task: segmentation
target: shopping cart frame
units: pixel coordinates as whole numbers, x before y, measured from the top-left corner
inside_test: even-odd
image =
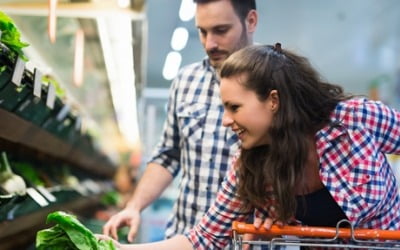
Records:
[[[273,225],[269,231],[263,228],[256,229],[252,224],[248,224],[241,222],[235,221],[232,226],[233,234],[232,238],[234,249],[241,250],[244,244],[264,246],[269,246],[269,249],[274,249],[275,246],[303,246],[321,248],[342,248],[359,249],[363,248],[384,249],[400,249],[400,230],[361,229],[357,229],[347,220],[342,220],[337,223],[336,227],[322,227],[300,226],[281,226]],[[242,236],[248,234],[270,237],[268,240],[244,240]]]

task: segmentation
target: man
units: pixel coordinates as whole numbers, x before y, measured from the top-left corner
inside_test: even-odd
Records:
[[[136,234],[140,223],[140,212],[158,197],[182,170],[179,195],[167,225],[166,238],[179,234],[185,233],[196,224],[212,203],[229,166],[231,158],[238,148],[238,138],[232,131],[222,126],[223,107],[219,95],[219,88],[218,69],[226,58],[235,51],[252,43],[254,33],[258,19],[255,0],[193,0],[197,3],[195,19],[199,34],[200,40],[208,56],[203,61],[184,67],[172,83],[168,107],[167,119],[165,123],[162,137],[132,197],[124,209],[112,217],[103,227],[103,233],[117,239],[117,228],[125,225],[130,226],[127,241],[131,242]]]

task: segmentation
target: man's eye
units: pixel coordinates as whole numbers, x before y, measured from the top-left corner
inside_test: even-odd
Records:
[[[231,105],[230,109],[233,111],[237,111],[239,107],[239,105]]]
[[[199,29],[199,33],[203,36],[205,36],[207,34],[205,30]]]
[[[215,32],[217,34],[224,34],[229,30],[226,28],[218,28],[220,29],[216,29]]]

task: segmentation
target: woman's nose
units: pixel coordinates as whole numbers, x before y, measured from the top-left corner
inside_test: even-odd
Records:
[[[233,123],[233,119],[231,118],[224,112],[222,120],[222,125],[226,127],[228,127],[232,125]]]

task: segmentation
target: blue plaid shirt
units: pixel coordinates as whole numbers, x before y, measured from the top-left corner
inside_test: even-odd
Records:
[[[181,170],[182,177],[179,186],[179,196],[173,208],[173,212],[168,221],[165,235],[168,238],[176,234],[182,234],[188,232],[193,226],[197,224],[203,215],[213,203],[221,183],[225,176],[231,160],[238,148],[238,137],[228,128],[222,126],[223,107],[220,98],[219,80],[214,69],[206,58],[203,61],[189,65],[183,68],[172,83],[168,105],[167,119],[164,126],[161,140],[157,146],[150,161],[163,165],[175,178]]]

